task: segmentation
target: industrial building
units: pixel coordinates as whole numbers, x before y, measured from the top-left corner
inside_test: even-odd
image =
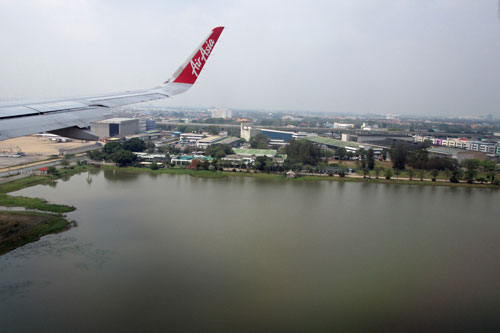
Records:
[[[264,135],[268,136],[271,140],[283,140],[286,142],[290,142],[296,133],[276,130],[265,129],[261,129],[261,133]]]
[[[250,141],[251,137],[253,137],[260,133],[260,129],[254,128],[253,128],[247,124],[241,123],[240,126],[240,137],[246,140],[246,141]]]
[[[358,136],[356,135],[347,134],[343,133],[345,134],[341,134],[341,141],[348,142],[357,142],[358,140]]]
[[[91,129],[95,134],[101,138],[110,137],[124,137],[130,135],[137,134],[139,130],[139,119],[129,118],[111,118],[91,123]]]

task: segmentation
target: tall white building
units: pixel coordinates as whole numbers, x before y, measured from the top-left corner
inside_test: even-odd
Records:
[[[211,112],[211,118],[224,118],[224,119],[233,117],[232,116],[232,111],[227,109],[212,109],[208,110]]]

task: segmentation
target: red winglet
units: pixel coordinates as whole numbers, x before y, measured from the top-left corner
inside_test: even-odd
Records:
[[[194,84],[196,80],[204,66],[216,43],[224,28],[225,27],[215,27],[212,31],[208,37],[204,41],[200,46],[179,70],[181,71],[179,75],[175,78],[173,82],[179,83]]]

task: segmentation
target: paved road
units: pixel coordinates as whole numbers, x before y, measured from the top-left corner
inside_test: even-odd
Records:
[[[33,174],[33,171],[37,170],[43,167],[58,166],[61,162],[63,158],[58,158],[58,159],[35,162],[24,165],[20,165],[10,168],[6,168],[0,169],[0,183],[5,183],[17,179],[29,176]],[[86,154],[81,154],[74,157],[68,159],[69,162],[73,162],[83,158]]]

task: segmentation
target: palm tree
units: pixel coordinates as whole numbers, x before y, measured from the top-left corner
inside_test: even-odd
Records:
[[[363,171],[363,178],[367,178],[365,177],[370,175],[370,172],[368,168],[363,168],[362,173]]]
[[[453,173],[452,172],[450,169],[446,168],[444,171],[444,172],[446,179],[450,179]]]
[[[434,170],[431,170],[432,181],[435,182],[436,180],[437,175],[438,177],[439,171],[436,169],[432,169]]]
[[[425,173],[424,169],[419,169],[418,172],[418,176],[419,174],[420,181],[423,181]]]

